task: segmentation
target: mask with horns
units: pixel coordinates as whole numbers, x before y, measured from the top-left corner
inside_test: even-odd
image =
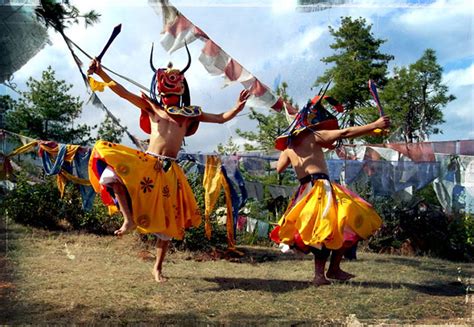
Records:
[[[183,70],[174,69],[171,63],[165,68],[160,68],[156,69],[153,63],[153,44],[150,55],[150,66],[154,74],[151,82],[150,91],[150,96],[153,101],[167,111],[168,114],[189,117],[198,117],[202,112],[200,107],[190,105],[190,94],[188,85],[184,76],[184,74],[189,68],[191,64],[191,56],[186,43],[185,45],[188,58],[188,62]],[[140,124],[143,130],[148,133],[149,119],[143,115],[140,119]],[[185,136],[193,135],[197,128],[198,121],[191,123]]]
[[[188,62],[185,68],[181,70],[174,69],[171,62],[167,68],[155,68],[153,62],[153,44],[150,55],[150,66],[154,74],[152,80],[150,90],[150,95],[153,101],[166,107],[169,106],[176,106],[181,107],[190,105],[190,95],[188,86],[184,74],[189,68],[191,64],[191,58],[189,50],[186,44],[186,49],[188,57]]]

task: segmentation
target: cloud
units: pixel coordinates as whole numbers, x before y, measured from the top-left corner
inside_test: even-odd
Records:
[[[272,12],[275,14],[282,14],[290,12],[295,10],[297,4],[297,0],[273,0],[272,3]]]
[[[291,38],[281,47],[281,51],[278,51],[276,58],[278,60],[281,62],[286,62],[289,60],[294,61],[298,58],[305,58],[307,61],[316,59],[319,55],[318,51],[313,51],[314,48],[318,49],[315,45],[316,43],[327,30],[327,28],[320,26],[314,26],[316,27],[311,27],[302,33],[296,38]]]
[[[392,28],[399,26],[400,38],[405,38],[407,49],[410,42],[412,49],[419,49],[418,52],[422,49],[430,48],[435,49],[440,58],[442,63],[463,58],[472,54],[473,50],[472,44],[473,31],[474,33],[472,2],[459,0],[439,0],[425,6],[402,11],[399,15],[395,15],[392,19]]]
[[[405,11],[399,18],[402,24],[421,27],[420,31],[424,31],[427,25],[431,25],[436,28],[436,30],[455,28],[459,21],[453,21],[452,16],[462,20],[471,17],[472,13],[472,1],[468,0],[437,0],[417,8],[413,7],[409,11]]]
[[[460,69],[452,70],[447,73],[443,74],[443,82],[453,88],[456,88],[464,86],[469,86],[474,87],[474,62],[470,66],[464,69]]]
[[[472,106],[474,102],[474,64],[471,65],[463,69],[452,70],[443,75],[443,83],[449,87],[449,93],[455,95],[456,99],[448,104],[444,110],[443,109],[446,122],[443,128],[445,134],[452,135],[458,139],[464,139],[474,137],[474,117],[472,114]]]

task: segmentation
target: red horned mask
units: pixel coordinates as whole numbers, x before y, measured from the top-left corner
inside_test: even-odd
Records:
[[[188,86],[184,74],[190,66],[191,62],[191,58],[189,50],[186,44],[186,49],[188,57],[188,62],[185,68],[181,70],[173,69],[171,62],[167,68],[162,68],[156,69],[153,64],[153,44],[152,46],[150,57],[150,66],[154,73],[150,89],[151,98],[156,102],[168,106],[185,106],[190,104],[190,98]]]
[[[161,68],[156,71],[157,84],[156,87],[160,95],[182,95],[184,92],[184,75],[177,69],[172,69],[172,65],[169,65],[169,67],[165,69]]]

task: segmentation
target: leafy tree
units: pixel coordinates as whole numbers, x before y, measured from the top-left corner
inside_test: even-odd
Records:
[[[284,115],[273,111],[266,115],[256,111],[252,108],[250,108],[250,112],[249,119],[258,121],[258,131],[243,131],[239,129],[236,129],[236,133],[243,138],[250,142],[244,144],[245,151],[256,151],[258,150],[267,152],[273,150],[276,137],[280,135],[288,126],[288,123]]]
[[[85,83],[87,86],[87,77],[83,72],[81,66],[82,64],[72,48],[72,41],[65,35],[65,30],[68,26],[79,23],[80,18],[84,20],[86,28],[99,21],[100,14],[93,10],[82,15],[77,8],[69,4],[69,1],[60,2],[53,0],[40,0],[40,5],[35,10],[37,18],[44,23],[47,28],[51,27],[61,35],[76,64]]]
[[[69,4],[69,1],[41,0],[40,5],[35,10],[37,17],[45,23],[46,27],[53,27],[54,29],[62,34],[68,26],[79,23],[79,19],[83,19],[86,27],[90,26],[99,21],[100,14],[93,10],[83,14],[80,13],[77,7]]]
[[[253,151],[258,150],[268,152],[274,151],[274,143],[276,138],[287,128],[289,124],[284,114],[273,111],[273,110],[267,115],[257,112],[251,107],[249,118],[252,120],[257,120],[258,124],[258,132],[250,131],[243,131],[237,128],[236,133],[243,138],[253,143],[245,143],[244,146],[245,151]],[[284,82],[277,88],[276,92],[281,98],[291,104],[293,102],[286,92],[288,85]]]
[[[342,124],[351,126],[373,120],[376,116],[376,112],[370,102],[371,96],[368,87],[368,79],[372,80],[379,86],[383,87],[387,82],[387,63],[395,57],[380,52],[379,48],[385,41],[374,36],[371,31],[372,25],[367,25],[365,18],[359,18],[354,20],[350,17],[341,17],[341,27],[337,30],[329,26],[330,33],[336,41],[329,46],[335,50],[334,54],[320,60],[328,64],[334,64],[328,69],[315,82],[316,87],[332,81],[332,86],[328,93],[341,102],[348,113],[347,120]],[[357,110],[358,118],[355,110]]]
[[[106,116],[106,117],[99,127],[97,139],[105,140],[111,142],[116,143],[120,143],[122,139],[123,135],[125,131],[119,126],[117,126],[109,116]]]
[[[43,71],[41,80],[36,80],[30,77],[26,83],[28,90],[25,92],[20,92],[20,97],[15,105],[6,114],[6,128],[11,131],[20,134],[44,140],[50,140],[65,143],[84,144],[88,142],[91,128],[84,124],[75,126],[73,121],[80,116],[82,109],[82,102],[78,97],[74,97],[67,93],[73,86],[70,84],[66,84],[64,80],[57,80],[54,71],[50,66],[46,71]]]
[[[238,128],[236,131],[238,135],[256,144],[255,145],[248,143],[244,144],[245,151],[256,151],[271,152],[275,151],[275,139],[285,131],[289,125],[289,123],[284,113],[278,113],[274,111],[267,115],[259,113],[252,109],[251,110],[250,119],[257,120],[258,124],[257,131],[242,131]],[[274,184],[287,185],[292,184],[294,178],[289,170],[282,174],[276,174],[278,173],[268,165],[268,173],[264,176],[252,176],[244,174],[247,178],[257,180],[265,184]],[[294,107],[298,111],[298,106],[293,104],[293,100],[287,93],[287,83],[283,82],[276,90],[277,95]]]
[[[5,124],[5,113],[10,110],[11,110],[15,103],[15,101],[8,95],[0,95],[0,129],[4,129],[6,127]]]
[[[6,125],[8,129],[34,137],[64,142],[84,143],[90,132],[90,128],[85,125],[73,126],[73,120],[80,115],[82,102],[66,93],[72,88],[63,81],[57,81],[54,76],[54,71],[49,67],[47,71],[43,72],[42,81],[37,81],[31,78],[27,82],[28,91],[22,93],[18,104],[11,110],[7,111]],[[68,1],[41,0],[39,5],[35,10],[36,16],[47,28],[51,27],[62,36],[78,67],[80,62],[72,50],[70,42],[64,32],[69,26],[79,23],[80,18],[84,20],[85,26],[90,26],[99,21],[100,14],[93,10],[83,14],[74,6],[70,5]]]
[[[226,155],[231,155],[239,151],[240,150],[240,146],[234,142],[232,136],[230,136],[226,144],[219,143],[217,146],[217,151],[219,154]]]
[[[419,60],[407,67],[394,68],[394,77],[388,83],[381,94],[381,97],[384,102],[387,112],[391,115],[394,126],[401,126],[402,132],[406,142],[423,141],[427,139],[429,135],[441,133],[441,131],[435,126],[444,122],[443,117],[442,108],[455,99],[455,96],[448,94],[448,87],[442,83],[442,68],[437,62],[435,51],[431,49],[427,49]]]

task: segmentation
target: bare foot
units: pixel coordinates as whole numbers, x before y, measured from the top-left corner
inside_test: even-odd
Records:
[[[160,283],[165,282],[169,279],[167,278],[163,275],[161,271],[156,270],[152,270],[152,273],[154,277],[156,282]]]
[[[355,275],[348,273],[340,269],[335,271],[328,270],[326,274],[327,277],[331,279],[334,279],[344,281],[351,279],[355,277]]]
[[[124,222],[120,229],[116,230],[114,233],[114,235],[119,236],[125,235],[125,234],[129,233],[136,228],[136,226],[134,222],[130,220],[128,221],[124,221]]]
[[[332,283],[323,276],[315,276],[312,282],[314,286],[318,286],[329,285]]]

